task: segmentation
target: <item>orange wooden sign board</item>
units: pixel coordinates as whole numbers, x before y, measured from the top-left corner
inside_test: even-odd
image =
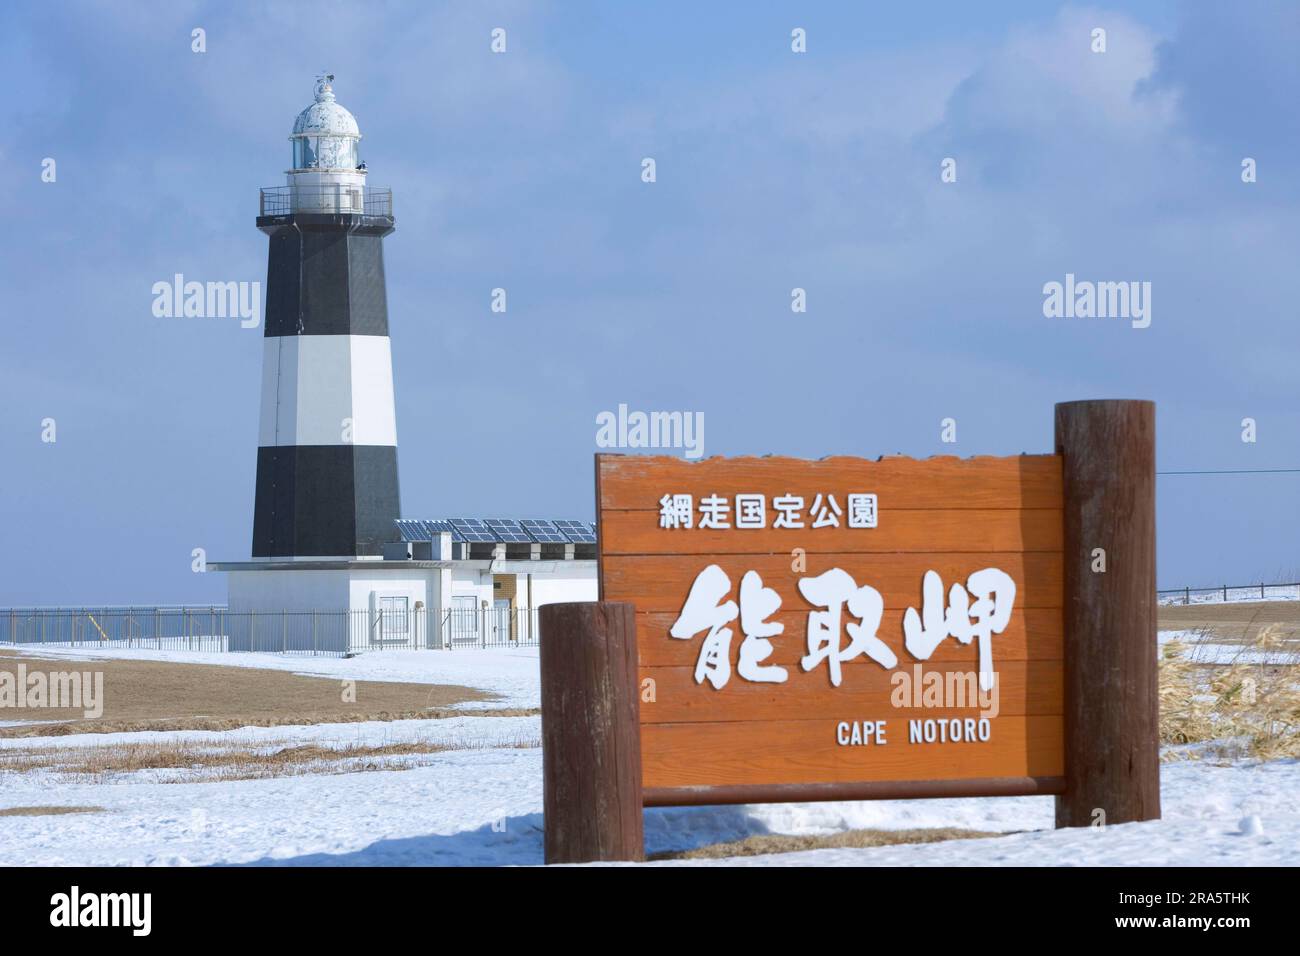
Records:
[[[601,600],[631,602],[636,607],[643,789],[646,805],[806,799],[1055,793],[1063,791],[1063,461],[1056,455],[961,459],[747,458],[686,461],[679,458],[597,455],[597,489]]]

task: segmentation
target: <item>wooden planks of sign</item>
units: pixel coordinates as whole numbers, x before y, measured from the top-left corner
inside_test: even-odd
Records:
[[[691,462],[676,458],[599,455],[597,463],[601,598],[636,606],[643,786],[646,805],[905,796],[1053,793],[1063,790],[1063,538],[1061,457],[1053,455],[963,459],[745,458]],[[972,636],[982,625],[968,613],[957,623],[948,590],[990,570],[1007,585],[978,602],[989,637]],[[934,614],[949,615],[961,637],[946,637],[922,625]],[[941,607],[926,608],[922,593],[926,575],[937,576]],[[988,689],[978,686],[982,642],[994,680]],[[917,618],[910,652],[903,623],[910,607]],[[687,602],[693,588],[713,585],[707,600]]]
[[[632,622],[615,628],[578,623],[593,618],[542,609],[542,666],[547,862],[639,858],[630,818],[636,806],[845,799],[1056,794],[1058,826],[1159,817],[1154,605],[1154,406],[1148,402],[1100,401],[1057,405],[1057,453],[997,458],[744,458],[703,460],[613,455],[596,456],[600,597],[606,618]],[[551,832],[579,833],[584,808],[564,796],[593,788],[610,822],[605,836],[551,840]],[[548,720],[546,711],[572,710],[574,681],[584,685],[583,719]],[[618,681],[595,679],[611,659],[629,662]],[[599,745],[572,727],[603,727]]]

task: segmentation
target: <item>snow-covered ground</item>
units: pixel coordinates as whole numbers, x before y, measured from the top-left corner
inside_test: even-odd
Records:
[[[100,813],[0,818],[0,865],[180,865],[201,864],[458,865],[537,864],[542,862],[541,752],[533,748],[459,751],[432,755],[424,766],[401,770],[178,784],[146,781],[52,786],[41,774],[4,777],[2,806],[55,805],[103,807]],[[1200,762],[1179,762],[1162,766],[1162,821],[1069,831],[1053,831],[1053,799],[1041,797],[769,805],[745,807],[653,809],[646,815],[647,851],[682,849],[764,833],[820,834],[865,827],[894,829],[951,826],[992,831],[1029,831],[998,838],[856,850],[822,850],[736,860],[747,864],[872,865],[1300,865],[1300,816],[1293,799],[1300,786],[1300,761],[1279,761],[1251,766],[1220,767]],[[1263,832],[1243,833],[1242,821],[1254,815]]]
[[[278,777],[216,782],[163,783],[155,771],[116,775],[107,783],[52,778],[48,771],[0,774],[0,808],[37,805],[94,806],[102,813],[0,817],[0,865],[210,864],[449,865],[541,864],[541,751],[528,743],[540,737],[540,718],[467,716],[437,721],[404,721],[245,729],[227,732],[132,733],[0,740],[0,758],[8,748],[99,746],[161,740],[265,746],[284,741],[333,747],[418,741],[465,748],[423,755],[408,769]],[[1300,761],[1223,765],[1183,760],[1162,766],[1162,821],[1055,832],[1051,797],[886,801],[650,810],[646,814],[647,851],[684,849],[766,833],[825,834],[853,828],[956,827],[1010,833],[998,838],[865,849],[818,850],[729,861],[751,865],[1300,865],[1300,814],[1293,797],[1300,789]],[[504,695],[495,706],[535,706],[538,698],[536,649],[515,651],[387,652],[346,660],[132,651],[113,655],[277,668],[331,677],[461,683]],[[65,656],[86,659],[97,655],[80,649]]]

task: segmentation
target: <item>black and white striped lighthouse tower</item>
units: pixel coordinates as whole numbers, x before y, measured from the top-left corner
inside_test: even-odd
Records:
[[[336,102],[330,73],[317,80],[314,102],[297,117],[292,133],[293,159],[286,186],[263,190],[258,226],[269,238],[262,391],[252,555],[255,559],[351,558],[381,555],[384,543],[396,540],[396,520],[400,515],[394,399],[382,242],[394,228],[390,191],[366,187],[366,169],[357,152],[361,135],[352,114]]]

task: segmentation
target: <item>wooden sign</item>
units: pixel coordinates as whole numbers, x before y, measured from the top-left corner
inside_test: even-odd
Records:
[[[972,459],[739,458],[701,461],[598,454],[596,471],[601,600],[539,608],[546,861],[641,860],[644,805],[1055,793],[1057,827],[1152,820],[1160,816],[1155,576],[1155,407],[1150,401],[1106,400],[1057,404],[1054,454]]]
[[[920,796],[1055,793],[1063,789],[1063,518],[1061,457],[1053,455],[963,459],[745,458],[689,462],[677,458],[600,455],[597,459],[601,599],[635,605],[644,801],[647,805]]]

